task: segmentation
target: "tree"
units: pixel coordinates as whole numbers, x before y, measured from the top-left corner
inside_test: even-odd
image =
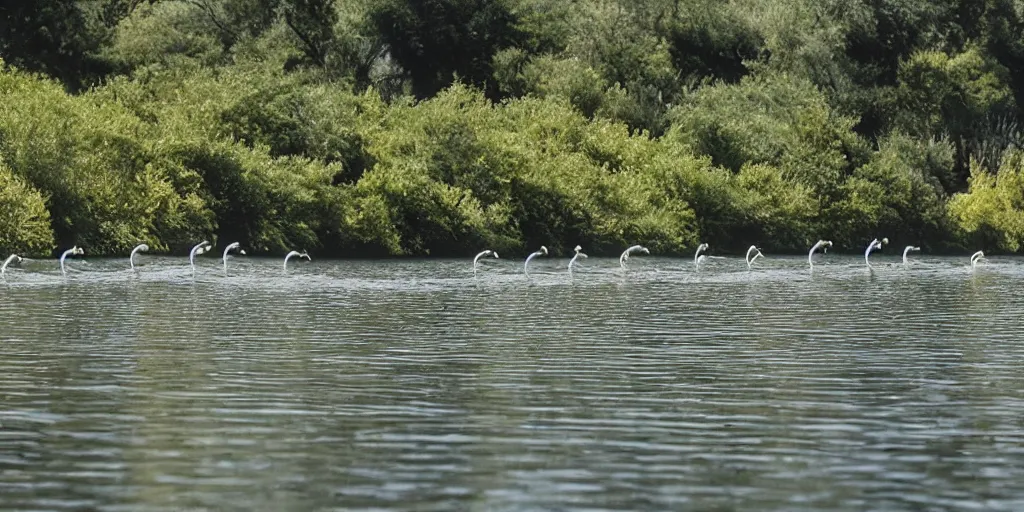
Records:
[[[334,40],[334,27],[338,20],[337,12],[334,0],[284,0],[282,6],[285,23],[302,42],[302,49],[306,57],[313,63],[321,67],[326,67],[328,53]]]
[[[411,78],[413,94],[419,98],[430,97],[453,82],[456,76],[475,85],[484,87],[489,97],[495,100],[499,95],[498,88],[490,81],[493,57],[500,49],[514,45],[523,39],[523,35],[516,27],[517,20],[507,0],[384,0],[369,13],[373,23],[387,44],[392,56]]]
[[[59,79],[70,89],[79,90],[92,79],[105,73],[107,69],[100,61],[92,56],[92,52],[98,48],[104,37],[101,27],[91,24],[87,18],[88,13],[81,7],[82,2],[71,0],[38,0],[29,2],[0,2],[0,56],[9,64],[32,71],[42,72]]]

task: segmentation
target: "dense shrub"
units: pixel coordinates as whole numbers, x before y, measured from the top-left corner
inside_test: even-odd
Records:
[[[145,242],[157,248],[165,248],[163,241],[180,237],[180,229],[190,229],[175,218],[189,215],[196,204],[177,194],[169,180],[156,168],[147,164],[148,158],[140,139],[145,136],[146,127],[130,114],[113,103],[93,104],[86,98],[70,98],[56,85],[14,72],[0,73],[0,154],[11,171],[45,195],[57,240],[62,246],[74,243],[88,247],[91,252],[106,253],[130,250],[136,243]]]
[[[616,254],[625,246],[640,242],[661,253],[689,253],[699,241],[737,253],[754,243],[773,251],[803,251],[820,237],[857,252],[874,236],[942,251],[977,246],[1021,251],[1019,168],[1024,97],[1024,17],[1007,1],[682,0],[429,0],[199,0],[125,1],[45,0],[16,7],[0,30],[0,57],[61,81],[5,68],[0,74],[0,205],[27,220],[0,225],[0,248],[42,252],[78,242],[94,254],[122,253],[142,241],[159,250],[182,251],[202,238],[238,241],[259,252],[304,248],[326,254],[469,254],[484,246],[525,254],[543,243],[558,254],[580,243],[592,254]]]
[[[8,253],[18,253],[30,255],[39,255],[48,253],[53,247],[53,234],[50,225],[50,216],[41,194],[12,173],[6,165],[0,163],[0,258],[6,258]]]
[[[955,195],[950,202],[949,207],[953,217],[959,226],[967,235],[966,240],[972,247],[985,248],[995,248],[1000,250],[1018,252],[1024,245],[1024,156],[1019,152],[1014,152],[1006,158],[996,174],[990,174],[976,163],[972,166],[969,191]]]

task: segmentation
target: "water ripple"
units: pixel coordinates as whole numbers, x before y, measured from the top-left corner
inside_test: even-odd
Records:
[[[627,272],[613,259],[591,258],[570,277],[561,258],[536,259],[527,278],[519,261],[488,261],[474,278],[468,261],[318,261],[293,264],[285,275],[276,260],[236,257],[225,274],[218,260],[202,259],[195,275],[181,259],[144,256],[138,273],[125,270],[124,260],[74,260],[65,279],[54,262],[30,261],[0,282],[0,493],[4,508],[62,510],[300,509],[365,510],[846,510],[1022,510],[1024,504],[1024,394],[1022,324],[1024,265],[1019,259],[996,257],[972,272],[964,259],[918,257],[908,268],[881,254],[870,273],[859,258],[829,255],[809,273],[804,258],[770,257],[749,271],[741,259],[712,259],[697,274],[688,259],[632,258]]]

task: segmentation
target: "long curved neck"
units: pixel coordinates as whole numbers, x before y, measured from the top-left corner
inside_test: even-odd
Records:
[[[0,268],[0,275],[3,275],[5,273],[6,269],[13,260],[20,258],[16,255],[10,255],[4,262]]]
[[[136,247],[131,253],[129,259],[131,268],[134,269],[134,258],[136,254],[140,251],[141,247],[140,245],[140,247]]]
[[[524,272],[528,274],[528,266],[531,260],[533,259],[540,254],[541,254],[541,251],[536,251],[538,252],[531,253],[527,258],[524,264]]]
[[[755,253],[753,257],[748,259],[747,263],[749,268],[751,267],[753,262],[756,261],[757,257],[763,256],[762,255],[759,250],[755,249],[754,248]],[[749,258],[750,251],[748,251],[748,256]]]
[[[875,249],[878,245],[878,241],[877,240],[873,240],[869,245],[865,251],[864,255],[866,264],[870,267],[869,256],[871,252],[871,251]]]
[[[524,263],[524,273],[529,276],[528,270],[528,266],[531,260],[538,256],[547,254],[546,248],[543,245],[541,249],[530,254],[526,259]]]
[[[190,263],[194,268],[194,261],[195,257],[200,250],[204,247],[204,244],[200,244],[193,247],[190,252],[189,259]]]
[[[62,274],[66,274],[65,266],[64,262],[66,258],[69,254],[73,254],[75,251],[75,249],[71,249],[66,251],[62,254],[62,255],[60,259],[60,264],[62,272]]]
[[[488,253],[488,251],[483,251],[476,255],[473,261],[474,268],[477,264],[479,259]]]

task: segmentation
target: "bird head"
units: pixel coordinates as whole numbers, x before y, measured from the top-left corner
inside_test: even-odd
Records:
[[[548,248],[547,250],[546,246],[541,246],[540,251],[538,252],[544,253],[542,254],[547,255],[548,253]]]
[[[575,252],[578,253],[582,251],[582,249],[580,245],[576,245],[574,249]]]

